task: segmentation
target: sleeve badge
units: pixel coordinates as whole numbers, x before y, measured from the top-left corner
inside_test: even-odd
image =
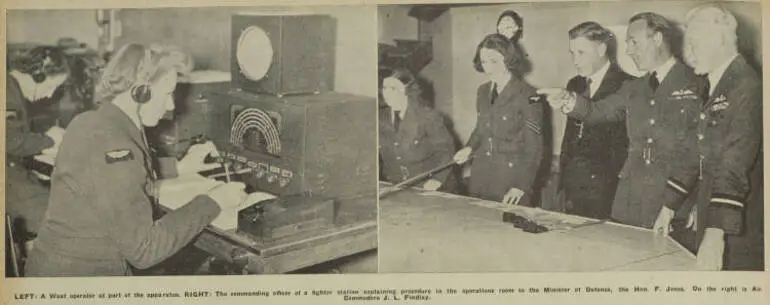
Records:
[[[109,151],[105,153],[105,160],[107,164],[112,164],[114,163],[126,161],[133,160],[134,158],[132,151],[128,149],[119,149],[117,150]]]

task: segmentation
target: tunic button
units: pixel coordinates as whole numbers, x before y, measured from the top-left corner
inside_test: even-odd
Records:
[[[649,121],[650,125],[654,125],[655,123],[655,119],[650,119]]]
[[[491,154],[488,150],[486,153],[486,156],[490,156]]]
[[[704,135],[702,134],[697,134],[697,137],[699,141],[704,139]]]
[[[492,138],[491,137],[487,139],[489,140],[487,141],[492,142]]]
[[[650,105],[654,105],[653,106],[655,105],[655,100],[650,100]]]
[[[507,120],[507,117],[506,116],[502,116],[502,120],[505,120],[503,121]]]
[[[509,169],[510,168],[514,167],[513,166],[513,165],[510,161],[508,164]]]
[[[399,146],[399,143],[398,142],[394,142],[394,146]]]
[[[681,113],[685,113],[685,109],[681,109],[680,112]]]
[[[414,144],[419,144],[419,142],[420,141],[416,140],[415,139]]]
[[[707,119],[706,118],[706,114],[705,113],[701,113],[700,115],[700,119],[703,120]]]
[[[399,156],[396,157],[397,160],[401,160],[401,157]]]
[[[645,164],[647,165],[651,164],[651,161],[649,160],[645,160]]]
[[[653,139],[652,138],[648,138],[647,141],[647,143],[653,143]]]
[[[596,177],[596,176],[592,174],[591,177],[591,179],[595,179]]]

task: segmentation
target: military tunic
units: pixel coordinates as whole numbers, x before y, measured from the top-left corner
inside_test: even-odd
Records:
[[[379,118],[379,146],[382,163],[381,171],[386,181],[396,184],[445,164],[451,161],[455,150],[453,140],[440,114],[435,110],[417,103],[413,103],[408,106],[401,121],[396,124],[389,108],[380,109]],[[454,192],[457,183],[453,167],[436,174],[431,178],[443,183],[439,190],[446,192]]]
[[[569,116],[562,143],[561,166],[561,186],[565,193],[566,200],[570,201],[572,207],[568,212],[588,217],[600,219],[609,218],[613,200],[618,183],[618,175],[627,157],[628,139],[626,131],[625,118],[611,121],[589,124]],[[580,93],[594,102],[600,100],[617,91],[625,81],[632,79],[630,75],[622,71],[617,64],[611,63],[606,73],[600,83],[591,86],[599,86],[592,97],[585,77],[576,76],[567,83],[567,90]]]
[[[11,75],[7,75],[6,98],[6,162],[5,191],[6,213],[15,219],[23,221],[25,230],[31,233],[36,233],[45,212],[48,202],[49,191],[24,166],[25,158],[39,154],[42,150],[54,146],[54,141],[46,135],[32,132],[30,124],[30,114],[27,106],[28,102],[24,97],[18,83]]]
[[[542,135],[543,117],[543,103],[529,104],[529,97],[536,95],[536,90],[522,79],[513,77],[496,98],[491,81],[481,85],[477,92],[477,123],[466,146],[472,147],[471,174],[468,185],[468,191],[471,196],[494,201],[501,201],[506,193],[512,188],[517,188],[525,193],[519,204],[530,205],[533,185],[541,164],[544,139]]]
[[[703,79],[694,74],[693,70],[677,60],[655,91],[650,85],[650,74],[643,77],[625,82],[617,92],[598,102],[590,102],[586,99],[578,96],[575,108],[568,115],[582,120],[589,124],[600,122],[625,120],[629,143],[628,156],[619,175],[619,181],[612,207],[611,219],[629,225],[652,228],[663,203],[654,199],[666,191],[665,183],[672,168],[680,159],[678,144],[687,141],[695,141],[690,135],[694,133],[699,112]]]
[[[697,141],[688,146],[684,158],[688,162],[682,162],[667,183],[670,188],[663,200],[670,209],[677,210],[690,193],[694,196],[697,207],[697,217],[696,244],[700,243],[706,228],[720,228],[726,233],[725,270],[764,270],[763,167],[761,148],[762,136],[762,82],[743,57],[738,56],[729,65],[701,110],[697,134],[692,135]]]
[[[33,249],[30,254],[26,269],[28,276],[104,276],[127,275],[131,273],[129,265],[142,269],[150,267],[166,259],[186,245],[221,212],[218,204],[206,195],[198,196],[188,204],[156,220],[153,219],[153,202],[150,197],[155,195],[151,165],[151,156],[138,128],[122,110],[109,103],[104,103],[98,110],[81,114],[72,121],[58,152],[52,179],[50,204]]]

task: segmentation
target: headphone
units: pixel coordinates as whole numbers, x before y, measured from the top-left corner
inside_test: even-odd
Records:
[[[137,67],[138,72],[136,80],[130,91],[131,96],[134,101],[139,104],[144,104],[150,101],[152,97],[151,85],[149,84],[151,76],[151,51],[149,47],[144,47],[144,57]]]

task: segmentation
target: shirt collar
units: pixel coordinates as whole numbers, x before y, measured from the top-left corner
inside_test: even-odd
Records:
[[[36,85],[30,75],[22,73],[17,70],[13,70],[8,73],[16,80],[16,81],[23,96],[30,102],[35,102],[34,90],[30,90]]]
[[[594,86],[595,86],[601,83],[605,76],[610,66],[610,62],[608,60],[603,67],[598,70],[592,75],[588,77],[591,81]]]
[[[735,59],[739,54],[735,54],[711,72],[707,74],[708,82],[709,80],[710,90],[709,94],[713,93],[716,86],[729,66]]]
[[[656,72],[659,83],[662,83],[665,78],[672,68],[676,62],[677,61],[673,58],[675,57],[670,57],[667,61],[655,69],[653,70]]]

